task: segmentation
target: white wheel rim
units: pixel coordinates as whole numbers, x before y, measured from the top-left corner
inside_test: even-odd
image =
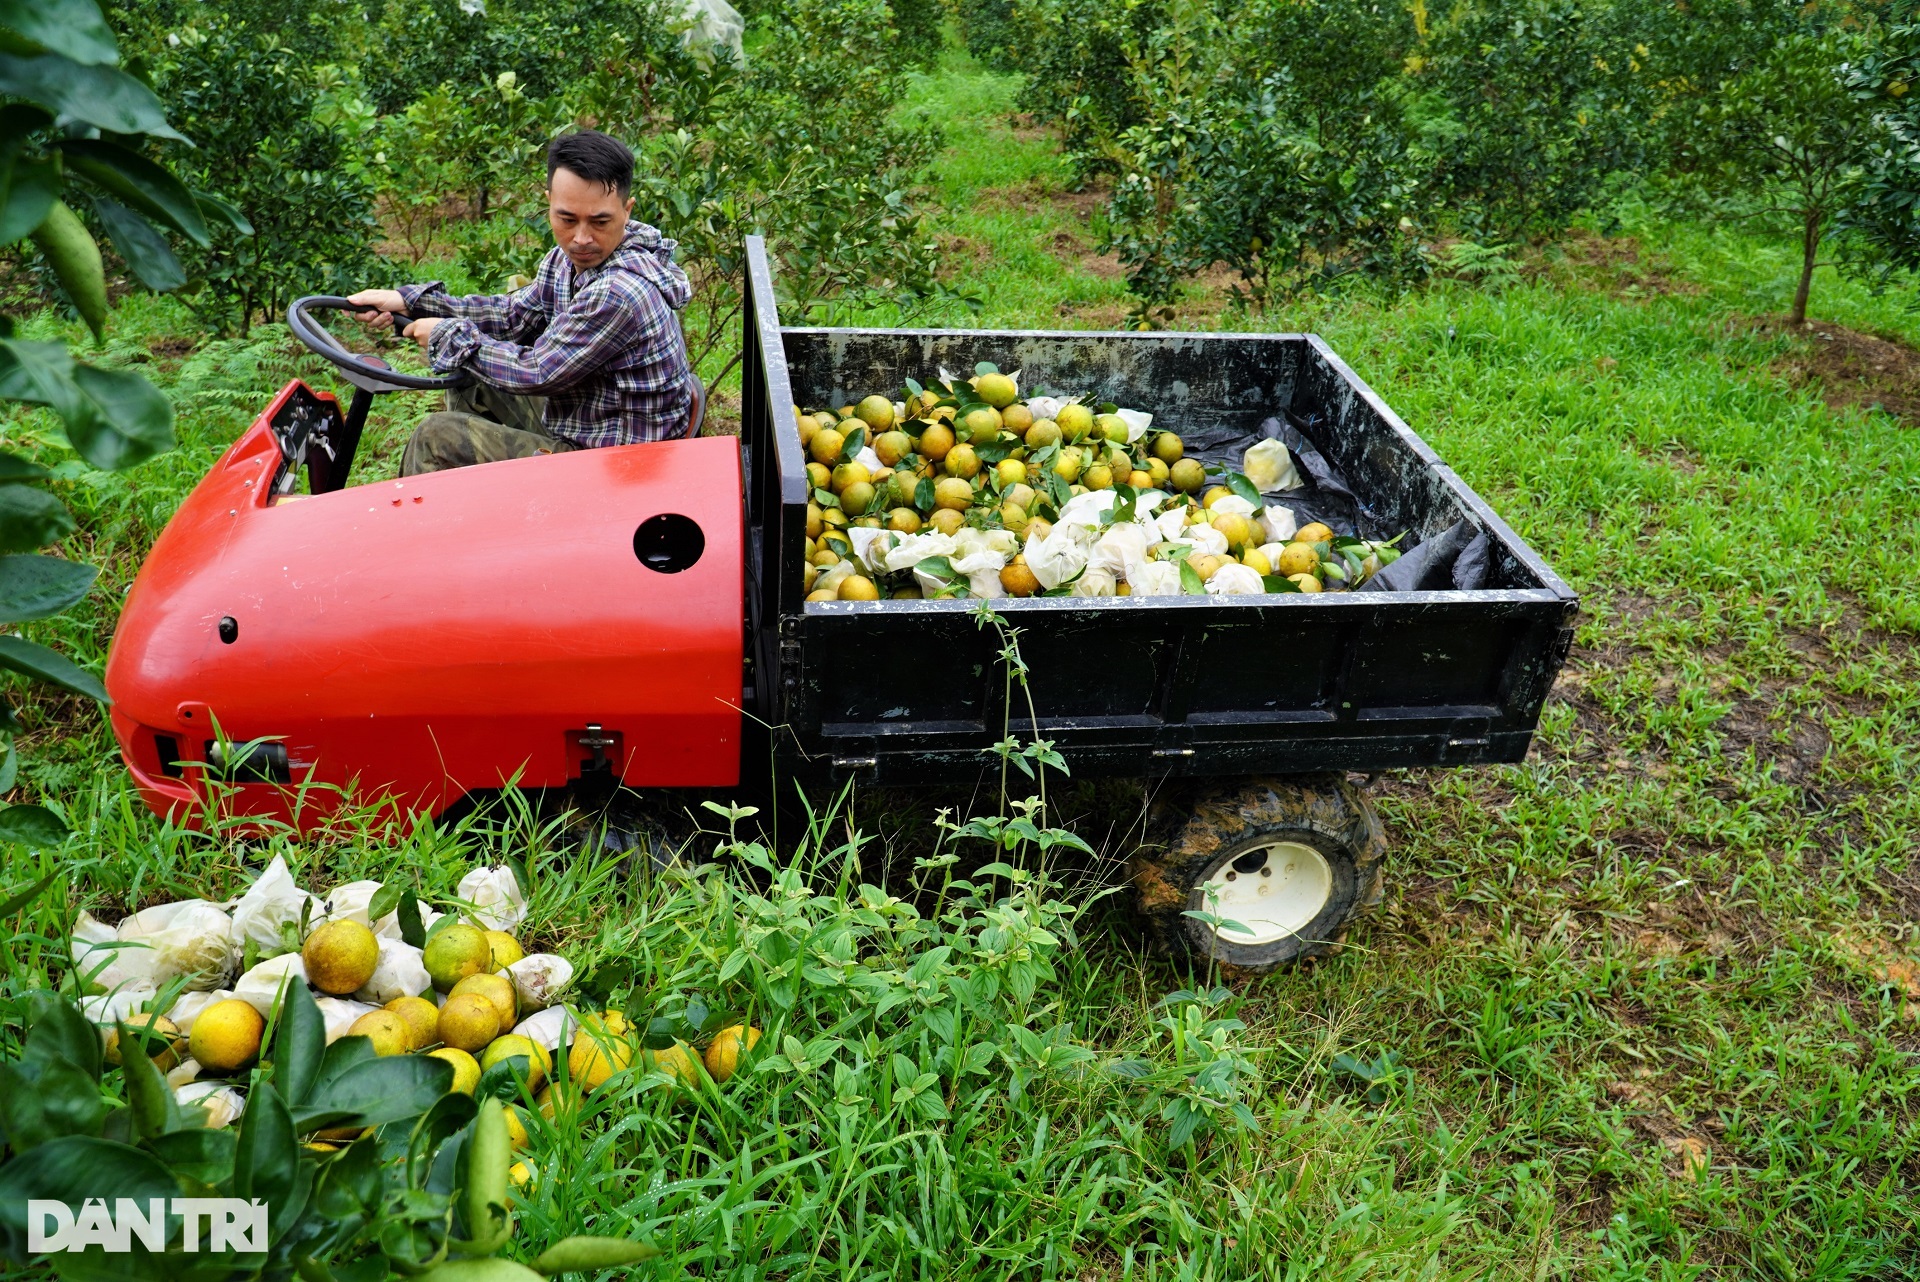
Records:
[[[1300,842],[1282,841],[1245,851],[1217,867],[1200,887],[1200,909],[1221,920],[1211,931],[1224,942],[1243,945],[1262,945],[1299,935],[1324,909],[1332,894],[1333,874],[1327,859],[1316,849]]]

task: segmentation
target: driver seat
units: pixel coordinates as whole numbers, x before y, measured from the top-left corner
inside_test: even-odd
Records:
[[[683,439],[693,439],[700,436],[709,391],[696,373],[692,380],[692,401],[688,424],[683,433]]]
[[[682,439],[692,439],[698,437],[703,423],[708,393],[708,389],[693,368],[690,350],[686,340],[683,316],[676,311],[675,315],[683,353],[687,358],[692,378],[692,401],[688,424],[682,435]]]

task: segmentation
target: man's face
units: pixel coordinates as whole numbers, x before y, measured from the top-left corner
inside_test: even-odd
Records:
[[[577,270],[599,266],[618,246],[623,238],[626,220],[635,203],[631,197],[622,198],[618,191],[582,178],[564,167],[553,171],[548,188],[550,224],[558,246],[565,251]]]

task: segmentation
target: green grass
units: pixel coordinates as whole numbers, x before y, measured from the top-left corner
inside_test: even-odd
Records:
[[[1395,774],[1377,782],[1391,837],[1388,902],[1337,957],[1212,998],[1161,1002],[1194,981],[1138,954],[1125,913],[1084,878],[980,874],[940,892],[949,853],[978,866],[982,845],[935,828],[920,797],[868,796],[750,874],[751,847],[669,877],[569,855],[533,827],[418,831],[398,849],[349,823],[326,844],[165,830],[133,801],[104,734],[73,707],[27,693],[31,789],[64,808],[82,834],[60,857],[8,855],[7,884],[61,864],[63,900],[26,914],[14,939],[11,993],[58,971],[57,929],[71,911],[234,893],[278,850],[314,888],[407,866],[443,895],[482,851],[506,852],[530,870],[534,939],[589,966],[629,958],[642,1004],[672,1010],[693,994],[750,1012],[790,1059],[692,1103],[636,1076],[604,1094],[582,1128],[537,1128],[520,1241],[532,1249],[565,1232],[646,1230],[700,1274],[745,1278],[1909,1278],[1919,1276],[1920,1000],[1888,964],[1920,954],[1914,784],[1919,726],[1920,435],[1883,413],[1836,414],[1771,371],[1793,342],[1750,323],[1783,307],[1790,281],[1787,243],[1640,218],[1627,224],[1656,273],[1542,258],[1522,282],[1494,291],[1443,281],[1404,296],[1313,300],[1255,319],[1188,304],[1181,324],[1319,331],[1583,596],[1579,642],[1524,766]],[[1088,266],[1064,168],[1047,141],[1008,128],[1019,86],[954,58],[913,92],[949,139],[933,190],[957,285],[984,300],[940,320],[993,327],[1108,325],[1125,312],[1124,281]],[[108,567],[90,607],[26,631],[98,660],[120,591],[176,501],[303,359],[266,331],[149,362],[180,408],[182,449],[124,477],[64,472],[63,492],[86,524],[72,549]],[[1816,284],[1815,315],[1858,328],[1914,336],[1913,316],[1827,274]],[[1075,786],[1055,808],[1112,857],[1137,801],[1124,788]],[[115,357],[131,360],[190,328],[173,304],[132,300],[116,319]],[[1374,1098],[1337,1056],[1376,1062],[1391,1051],[1403,1072]],[[1189,1149],[1170,1146],[1168,1116],[1190,1107],[1215,1120]],[[43,416],[14,416],[12,433],[48,432]],[[419,406],[391,405],[381,423],[398,428]]]

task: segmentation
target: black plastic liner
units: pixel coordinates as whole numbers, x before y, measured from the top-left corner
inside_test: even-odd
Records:
[[[1278,439],[1287,447],[1303,484],[1299,489],[1262,494],[1263,503],[1288,507],[1302,526],[1317,520],[1340,534],[1374,541],[1399,537],[1400,558],[1363,583],[1356,591],[1396,591],[1477,590],[1485,585],[1489,571],[1490,547],[1487,535],[1463,519],[1435,537],[1422,541],[1417,531],[1386,529],[1384,520],[1361,501],[1341,471],[1325,457],[1306,435],[1314,421],[1297,422],[1292,415],[1265,418],[1253,433],[1238,432],[1220,426],[1181,432],[1185,456],[1238,471],[1242,469],[1246,451],[1263,440]]]

